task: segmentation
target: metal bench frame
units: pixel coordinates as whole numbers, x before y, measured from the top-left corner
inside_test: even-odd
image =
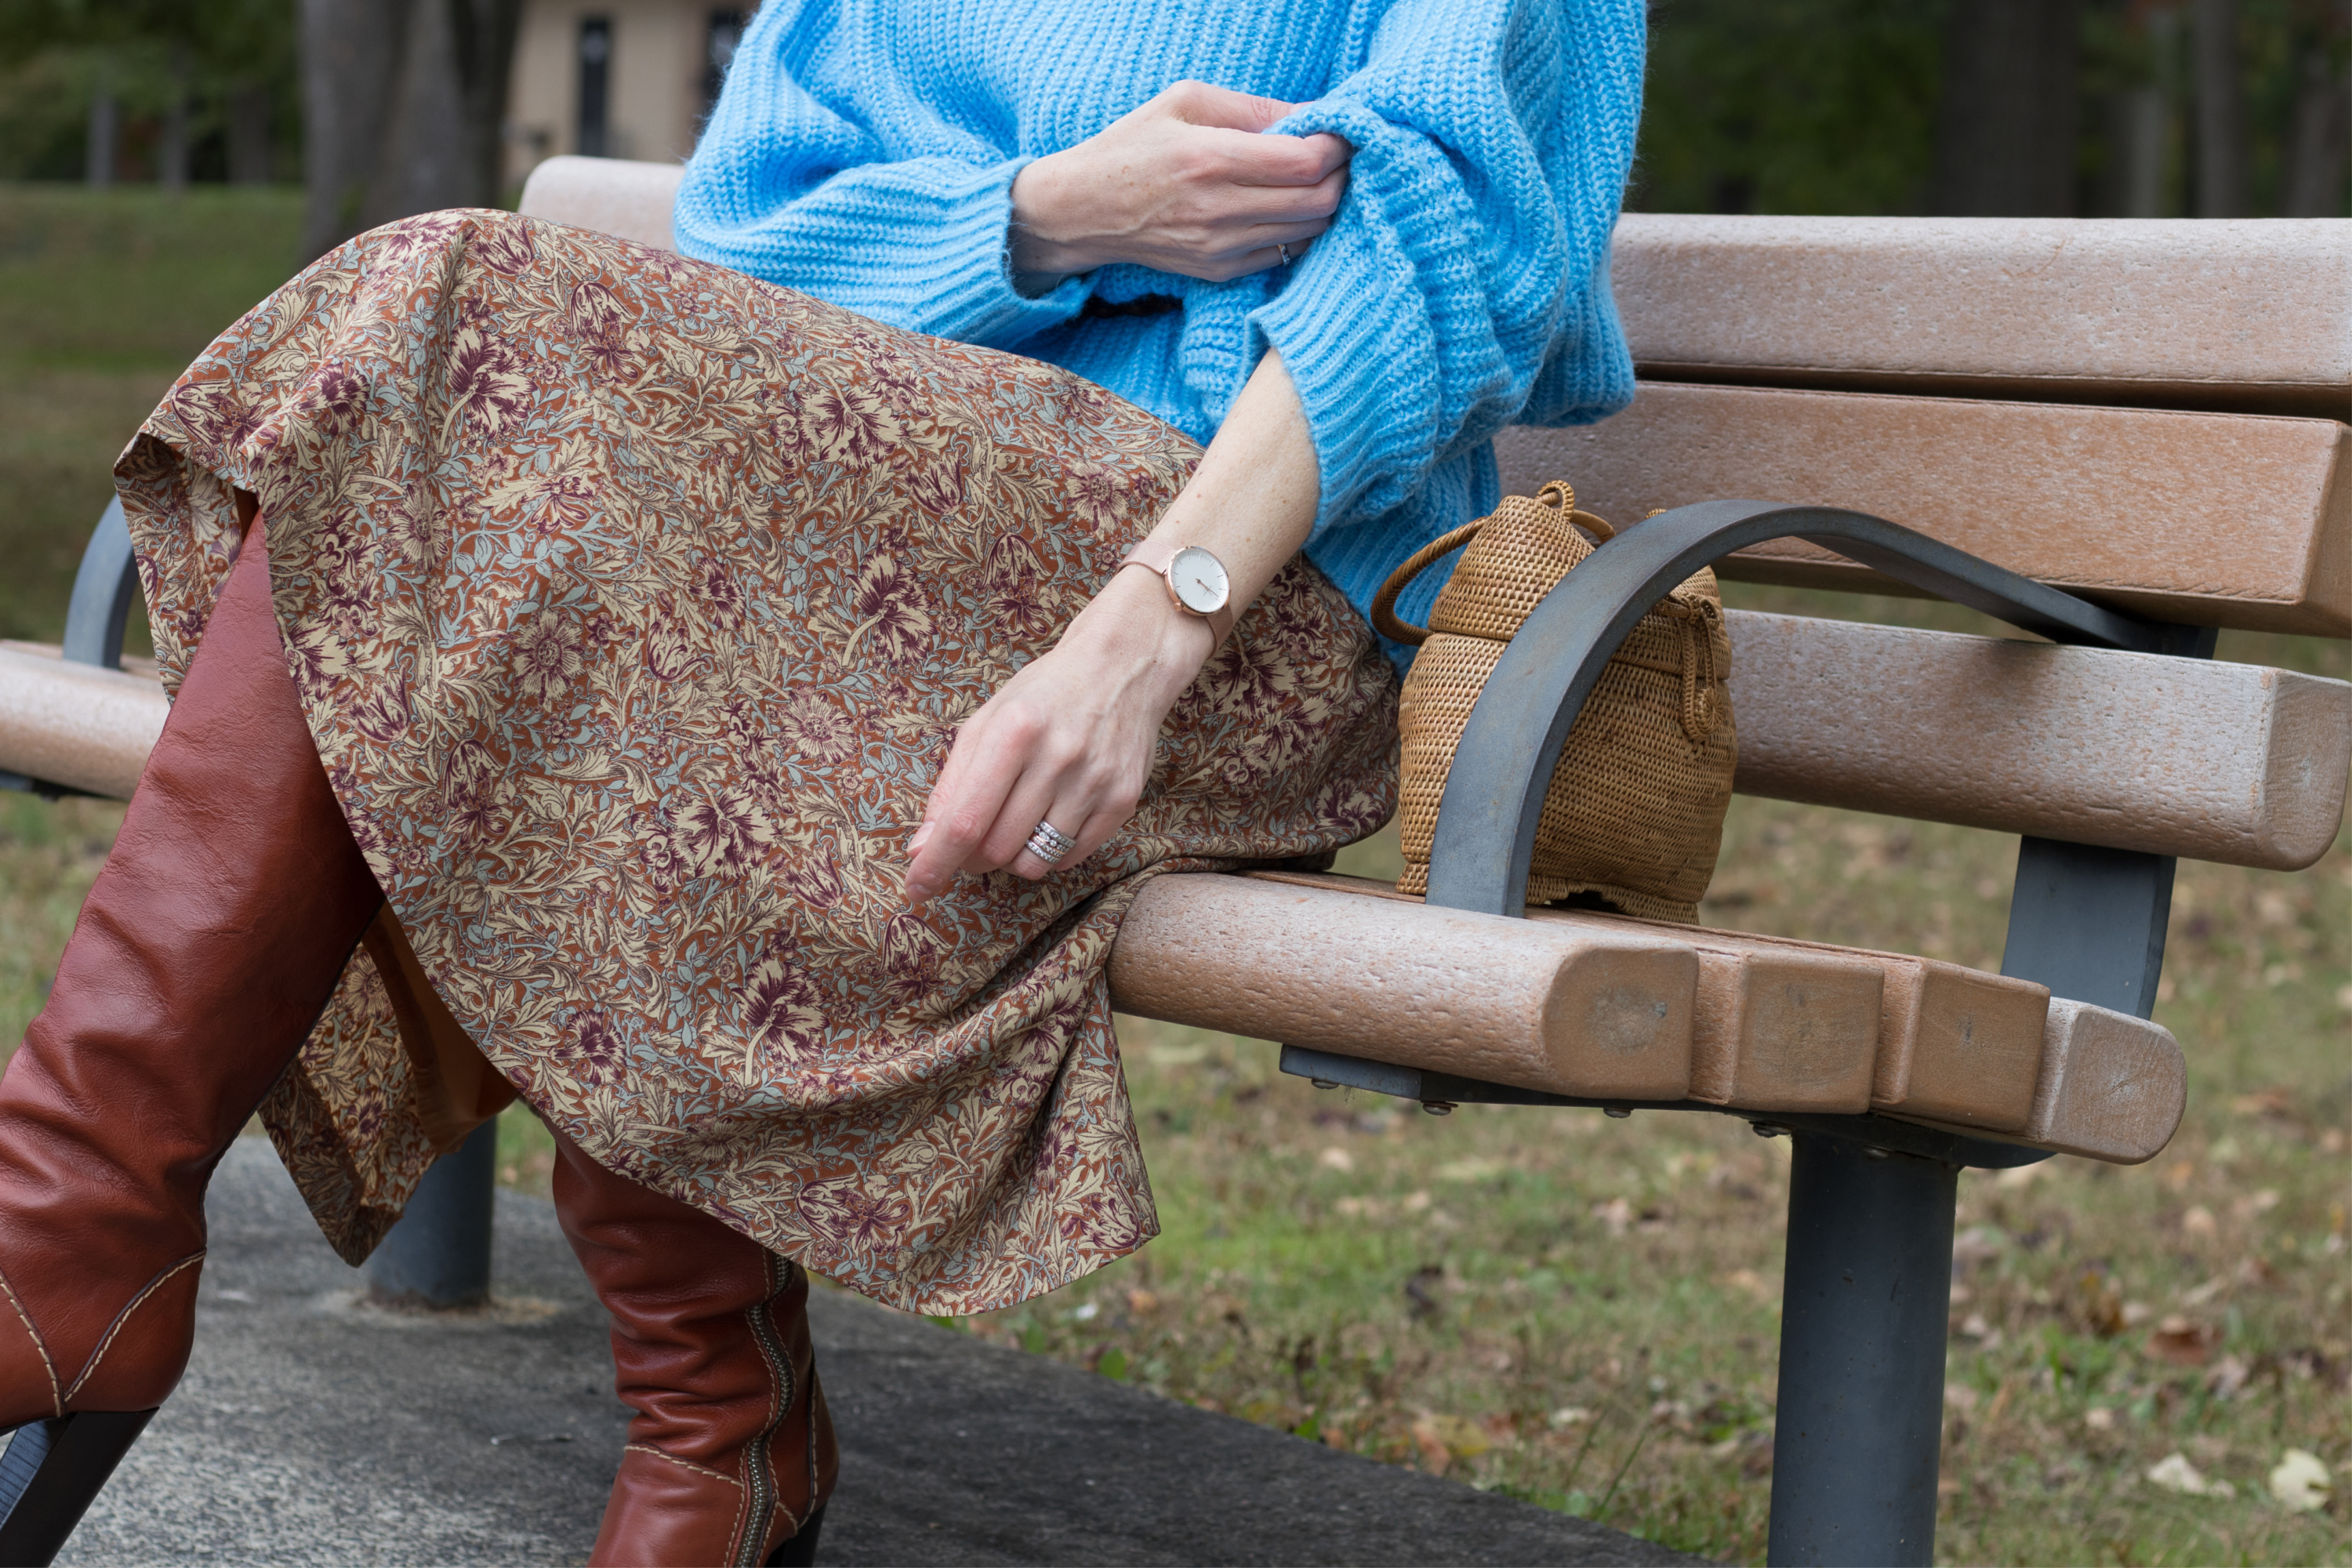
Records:
[[[1323,1088],[1349,1086],[1448,1109],[1458,1103],[1697,1110],[1744,1116],[1760,1135],[1793,1137],[1769,1556],[1774,1563],[1929,1564],[1933,1559],[1954,1215],[1959,1169],[2019,1167],[2050,1152],[1881,1117],[1746,1112],[1697,1102],[1629,1102],[1571,1099],[1286,1045],[1280,1067]],[[1509,646],[1475,707],[1448,777],[1433,847],[1428,903],[1500,915],[1523,914],[1529,858],[1549,782],[1569,731],[1611,657],[1647,608],[1692,572],[1740,548],[1800,536],[1918,588],[2057,641],[2196,658],[2211,656],[2214,630],[2137,620],[2009,572],[1910,530],[1858,512],[1719,500],[1658,514],[1624,531],[1543,598]],[[2053,994],[2148,1017],[2161,966],[2175,864],[2172,858],[2029,837],[2022,840],[2001,973],[2048,985]],[[478,1303],[488,1297],[496,1121],[434,1166],[368,1267],[378,1293],[438,1308]],[[79,569],[63,645],[66,659],[117,669],[138,574],[119,500],[101,517]],[[76,793],[10,773],[0,786]]]

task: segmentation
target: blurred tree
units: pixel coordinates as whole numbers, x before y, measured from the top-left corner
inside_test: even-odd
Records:
[[[129,119],[152,116],[157,123],[155,175],[166,186],[184,188],[205,153],[226,141],[228,163],[249,179],[268,179],[275,103],[290,99],[294,0],[0,0],[0,71],[12,80],[0,85],[0,119],[7,121],[0,174],[53,172],[58,122],[68,117],[81,121],[83,176],[94,184],[110,184],[116,176]],[[30,93],[8,94],[7,85],[37,84]],[[244,103],[242,133],[230,106]],[[58,87],[67,87],[71,100],[59,103]]]
[[[2080,105],[2081,15],[2077,0],[1953,0],[1945,34],[1929,211],[1949,216],[2070,216],[2076,212]]]
[[[2161,216],[2226,213],[2335,216],[2352,209],[2352,9],[2344,0],[1652,0],[1651,62],[1640,155],[1628,205],[1649,210]]]
[[[306,250],[313,257],[367,227],[416,213],[453,206],[496,205],[499,199],[500,136],[521,0],[302,0],[302,91],[306,109]]]
[[[1649,89],[1632,205],[1663,211],[1833,213],[1916,210],[1924,198],[1932,138],[1937,55],[1947,0],[1654,0]]]

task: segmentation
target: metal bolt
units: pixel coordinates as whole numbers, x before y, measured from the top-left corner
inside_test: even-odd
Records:
[[[1631,1118],[1633,1111],[1630,1107],[1621,1106],[1609,1106],[1604,1108],[1604,1115],[1613,1120],[1626,1120]]]
[[[1790,1135],[1790,1129],[1780,1124],[1760,1121],[1751,1123],[1751,1130],[1757,1136],[1769,1138]]]
[[[1339,1086],[1336,1080],[1317,1078],[1309,1080],[1314,1089],[1325,1090],[1335,1089]]]
[[[1424,1100],[1422,1107],[1426,1113],[1436,1116],[1450,1115],[1457,1107],[1457,1102],[1440,1100]]]

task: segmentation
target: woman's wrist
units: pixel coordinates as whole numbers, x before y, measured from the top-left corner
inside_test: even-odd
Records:
[[[1044,293],[1062,279],[1095,269],[1111,258],[1096,254],[1071,222],[1073,181],[1068,170],[1076,148],[1035,159],[1019,171],[1011,188],[1012,215],[1007,240],[1011,271],[1024,293]]]
[[[1171,705],[1213,654],[1214,635],[1206,620],[1179,608],[1156,574],[1139,568],[1118,571],[1071,624],[1059,645],[1085,653],[1089,658],[1120,664]]]

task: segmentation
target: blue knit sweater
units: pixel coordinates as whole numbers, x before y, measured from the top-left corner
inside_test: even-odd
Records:
[[[745,35],[676,205],[675,229],[683,252],[805,291],[902,328],[1016,352],[1073,369],[1207,442],[1267,345],[1281,353],[1303,399],[1320,459],[1321,500],[1307,554],[1361,610],[1405,556],[1499,499],[1490,437],[1507,423],[1587,424],[1630,401],[1633,369],[1607,283],[1607,249],[1634,147],[1644,47],[1643,0],[767,0]],[[1297,265],[1216,285],[1125,264],[1066,280],[1040,298],[1018,293],[1006,267],[1010,185],[1026,161],[1078,143],[1173,82],[1189,78],[1303,105],[1269,133],[1337,132],[1356,147],[1348,194],[1332,226]],[[1090,293],[1113,303],[1152,292],[1181,298],[1181,314],[1081,318]],[[1433,570],[1400,607],[1420,623],[1444,574]]]

